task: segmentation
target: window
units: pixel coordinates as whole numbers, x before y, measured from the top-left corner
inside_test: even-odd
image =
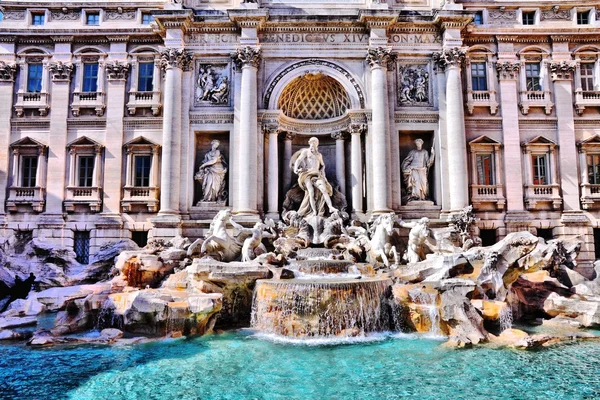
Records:
[[[36,179],[38,160],[38,156],[22,156],[22,168],[21,183],[21,187],[26,187],[30,188],[32,187],[36,187]]]
[[[583,91],[594,91],[594,63],[580,63],[581,82],[581,86]]]
[[[494,159],[493,154],[476,154],[477,171],[477,175],[478,185],[495,185],[494,178]]]
[[[87,12],[86,15],[86,24],[89,25],[99,25],[100,21],[100,16],[99,12]]]
[[[149,13],[142,13],[142,24],[146,25],[149,24],[154,21],[154,20],[153,16]]]
[[[526,63],[525,68],[526,66],[526,83],[527,91],[541,91],[540,76],[540,63]]]
[[[580,25],[586,25],[590,24],[590,12],[589,10],[587,11],[577,12],[577,24]]]
[[[535,25],[535,20],[536,12],[534,11],[526,11],[522,12],[522,24],[525,25]]]
[[[134,186],[139,187],[150,187],[150,173],[152,156],[135,156],[135,175]]]
[[[33,64],[28,64],[27,69],[27,92],[33,93],[34,92],[36,93],[41,92],[42,86],[42,81],[43,65],[40,63],[31,63]]]
[[[472,90],[477,91],[488,91],[487,82],[486,67],[486,63],[482,62],[478,62],[476,63],[472,63],[471,66]]]
[[[45,14],[43,13],[32,13],[32,25],[38,25],[36,26],[44,25],[45,21]]]
[[[481,11],[477,11],[474,16],[474,17],[473,21],[475,25],[483,25],[483,12]]]
[[[149,92],[153,91],[153,84],[154,62],[143,62],[139,63],[138,84],[138,91],[143,91]]]
[[[550,178],[548,164],[548,159],[547,154],[532,154],[533,178],[533,185],[550,185]]]
[[[78,179],[79,187],[93,187],[94,160],[94,156],[78,156],[79,163],[78,168],[79,172]]]
[[[0,22],[3,20],[4,14],[1,10],[0,13]]]
[[[98,63],[84,63],[83,66],[83,92],[97,92],[98,76]]]
[[[74,251],[76,254],[76,259],[79,263],[84,264],[88,264],[89,260],[90,235],[90,231],[74,231]]]
[[[600,185],[600,154],[588,154],[587,157],[588,179],[588,183],[595,185]]]

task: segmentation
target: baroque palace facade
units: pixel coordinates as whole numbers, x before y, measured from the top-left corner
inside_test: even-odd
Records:
[[[374,213],[393,211],[406,220],[426,216],[441,223],[453,213],[472,203],[484,244],[492,243],[513,231],[529,230],[545,238],[580,236],[584,242],[578,267],[589,275],[600,232],[600,1],[354,0],[253,0],[93,1],[81,2],[4,0],[0,25],[0,222],[5,235],[19,233],[74,247],[82,262],[107,242],[129,237],[143,244],[148,237],[203,236],[215,212],[229,206],[236,220],[249,224],[264,216],[280,218],[286,192],[296,180],[289,166],[296,151],[307,146],[309,137],[317,136],[329,179],[346,197],[350,214],[366,220]],[[422,144],[428,164],[419,184],[427,186],[415,200],[404,160],[413,159],[416,140]]]

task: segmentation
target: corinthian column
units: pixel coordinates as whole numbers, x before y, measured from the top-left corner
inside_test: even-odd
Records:
[[[362,172],[362,150],[361,137],[362,133],[366,131],[366,125],[357,123],[350,124],[348,129],[351,135],[351,180],[350,185],[351,189],[352,211],[354,217],[358,214],[363,214],[363,209]]]
[[[167,48],[161,52],[161,64],[165,72],[163,125],[163,144],[161,170],[161,177],[160,214],[177,214],[179,209],[179,158],[180,152],[179,143],[182,133],[181,115],[182,111],[182,81],[183,71],[191,68],[192,54],[184,49]]]
[[[336,140],[336,179],[340,188],[340,192],[346,196],[346,185],[345,162],[345,132],[340,131],[331,134],[332,138]]]
[[[388,63],[394,59],[391,53],[391,48],[385,47],[369,48],[366,60],[371,68],[371,95],[372,117],[372,169],[373,183],[372,187],[373,193],[373,213],[382,213],[391,211],[388,205],[387,187],[389,170],[387,158],[386,136],[389,131],[389,122],[387,72]]]
[[[296,134],[292,132],[285,132],[284,141],[284,154],[283,177],[283,184],[284,196],[292,185],[292,171],[290,167],[290,163],[292,156],[292,148],[293,140]]]
[[[274,219],[278,219],[279,216],[278,211],[278,203],[279,195],[278,191],[279,183],[278,158],[278,137],[279,131],[276,126],[268,126],[263,129],[268,138],[268,154],[267,179],[268,177],[267,188],[268,195],[267,199],[268,217]]]
[[[257,173],[258,159],[256,155],[258,139],[257,114],[257,72],[260,59],[260,47],[246,46],[238,49],[232,56],[233,60],[241,69],[241,98],[239,119],[240,123],[240,132],[237,155],[237,159],[239,175],[236,200],[233,205],[233,212],[237,214],[257,214]]]
[[[455,47],[433,54],[433,58],[440,68],[445,69],[446,81],[446,114],[447,154],[449,178],[452,183],[450,187],[450,211],[456,211],[468,206],[468,177],[466,147],[465,127],[461,75],[461,68],[465,58],[465,51],[461,48]]]

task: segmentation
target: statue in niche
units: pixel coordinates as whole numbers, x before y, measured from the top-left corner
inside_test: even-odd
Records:
[[[206,153],[197,173],[194,178],[202,185],[202,198],[201,202],[218,202],[224,204],[227,198],[227,193],[225,189],[226,183],[225,176],[227,172],[227,164],[225,159],[218,148],[221,143],[217,140],[211,141],[211,150]]]
[[[204,64],[198,66],[198,74],[196,84],[196,91],[195,100],[197,104],[206,103],[217,105],[227,105],[229,97],[230,87],[230,83],[229,78],[225,75],[226,71],[223,67],[221,67]]]
[[[333,194],[333,189],[327,180],[325,173],[325,166],[322,155],[319,153],[318,148],[319,140],[315,137],[311,137],[308,142],[309,148],[302,149],[292,157],[293,167],[293,172],[298,175],[298,184],[305,193],[303,200],[298,211],[298,215],[303,216],[324,216],[328,213],[333,213],[339,211],[332,204],[331,197]]]
[[[411,150],[408,155],[401,164],[401,168],[404,178],[405,185],[408,193],[408,201],[425,201],[429,200],[429,188],[428,175],[430,167],[434,164],[435,153],[432,145],[431,154],[422,148],[424,143],[423,139],[417,139],[414,141],[416,149]]]
[[[401,77],[400,82],[400,88],[399,99],[400,105],[418,105],[424,103],[429,103],[428,86],[429,88],[429,74],[424,66],[406,66],[400,68]]]

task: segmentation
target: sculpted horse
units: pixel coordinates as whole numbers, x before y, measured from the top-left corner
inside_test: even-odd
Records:
[[[399,258],[397,249],[395,244],[393,244],[391,239],[394,234],[394,225],[396,218],[394,212],[377,216],[373,221],[369,229],[370,237],[364,229],[360,228],[363,231],[358,238],[358,242],[363,246],[367,254],[367,261],[373,263],[380,261],[387,267],[390,267],[390,257],[393,261],[393,265],[399,265]],[[354,231],[355,229],[349,227],[349,231]]]
[[[226,209],[218,212],[211,223],[208,233],[201,248],[201,254],[215,256],[224,262],[234,261],[240,256],[242,245],[237,239],[229,235],[227,231],[227,223],[229,223],[236,229],[240,231],[245,228],[231,219],[232,215],[230,210]]]

